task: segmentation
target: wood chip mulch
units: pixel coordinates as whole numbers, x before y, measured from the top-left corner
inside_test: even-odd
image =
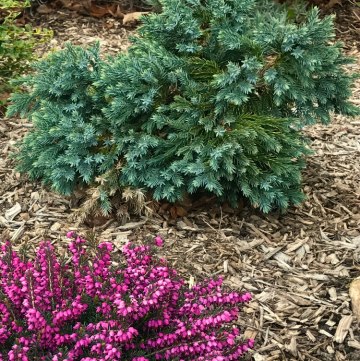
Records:
[[[319,125],[303,130],[311,139],[315,154],[307,159],[308,167],[303,173],[304,185],[303,190],[308,199],[301,206],[290,208],[287,213],[273,212],[266,215],[249,207],[235,210],[223,204],[212,203],[195,211],[189,210],[174,219],[165,204],[151,219],[137,217],[124,224],[112,219],[95,229],[100,241],[112,241],[116,246],[115,252],[120,252],[122,245],[129,241],[141,242],[149,236],[162,236],[165,244],[161,251],[190,285],[210,275],[223,275],[226,285],[235,289],[243,289],[252,293],[253,299],[244,307],[238,322],[246,336],[256,338],[255,348],[248,357],[256,361],[287,360],[332,360],[360,360],[360,335],[359,324],[352,311],[348,284],[360,275],[360,120],[336,115],[329,126]],[[34,251],[44,237],[50,239],[60,253],[67,250],[66,231],[76,228],[81,235],[91,229],[85,225],[77,225],[68,218],[79,205],[77,197],[63,197],[41,186],[40,182],[30,182],[26,176],[14,171],[14,161],[8,157],[13,144],[21,139],[33,125],[21,119],[0,119],[0,228],[9,233],[17,248],[27,236]],[[44,27],[54,30],[55,36],[51,44],[43,45],[39,52],[41,56],[55,46],[63,47],[65,40],[80,45],[88,45],[101,39],[103,54],[112,54],[125,49],[128,44],[126,38],[132,30],[122,28],[119,24],[108,29],[103,20],[70,16],[66,14],[50,14],[34,20],[42,23]],[[349,72],[360,68],[360,55],[357,45],[350,42],[344,49],[348,54],[357,58],[357,63],[348,66]],[[351,101],[360,107],[360,81],[358,81]]]

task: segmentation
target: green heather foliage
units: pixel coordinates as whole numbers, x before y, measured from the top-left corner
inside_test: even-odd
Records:
[[[309,11],[301,24],[295,13],[274,3],[255,0],[157,0],[155,5],[161,4],[163,11],[142,18],[143,23],[127,52],[103,62],[99,59],[99,45],[86,51],[68,45],[66,49],[34,65],[37,72],[16,82],[33,88],[28,94],[15,93],[12,97],[13,103],[8,115],[20,112],[34,121],[35,127],[21,145],[18,155],[20,171],[28,172],[32,178],[41,178],[62,193],[69,194],[77,184],[94,185],[96,179],[110,182],[112,189],[126,185],[153,190],[154,198],[174,201],[181,198],[185,192],[208,191],[234,203],[243,195],[266,212],[275,207],[285,209],[290,203],[298,204],[305,198],[301,191],[301,171],[305,166],[304,156],[311,153],[299,129],[317,122],[330,123],[330,111],[354,116],[360,110],[349,103],[354,75],[347,75],[341,66],[353,62],[344,56],[339,43],[332,44],[334,33],[332,16],[320,21],[317,8]],[[104,192],[101,197],[108,212],[108,193]]]

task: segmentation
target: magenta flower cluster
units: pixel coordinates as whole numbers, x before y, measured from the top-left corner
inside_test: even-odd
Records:
[[[0,361],[104,361],[109,360],[144,361],[167,360],[229,361],[236,360],[253,345],[254,340],[241,341],[238,328],[233,325],[238,318],[238,306],[251,298],[249,293],[242,294],[222,288],[222,279],[206,279],[189,290],[175,270],[168,266],[165,260],[154,257],[155,246],[162,247],[162,239],[156,236],[154,245],[136,246],[130,243],[123,247],[126,263],[122,270],[111,265],[112,243],[102,243],[97,247],[95,256],[90,257],[87,242],[72,231],[66,235],[72,240],[69,246],[72,256],[71,264],[55,257],[54,250],[49,242],[41,242],[35,261],[31,262],[18,256],[8,240],[1,248],[0,271]]]

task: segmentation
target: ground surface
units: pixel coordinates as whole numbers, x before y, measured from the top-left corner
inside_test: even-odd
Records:
[[[114,220],[94,228],[100,240],[112,241],[119,248],[129,240],[140,242],[149,236],[161,236],[165,242],[162,252],[175,266],[190,285],[208,275],[224,275],[226,284],[236,289],[243,288],[252,293],[253,299],[244,309],[238,322],[248,336],[256,339],[255,349],[248,357],[256,361],[287,360],[360,360],[360,332],[352,313],[347,283],[360,275],[360,119],[334,117],[331,126],[318,125],[304,131],[311,139],[315,154],[308,158],[308,166],[304,173],[304,191],[309,199],[299,207],[290,209],[286,214],[274,213],[266,215],[247,207],[234,211],[225,205],[211,202],[190,208],[183,217],[173,218],[166,203],[151,219],[133,218],[123,225]],[[42,187],[40,183],[29,182],[27,177],[14,171],[14,161],[8,158],[12,145],[26,134],[32,124],[16,119],[0,119],[0,227],[9,232],[15,243],[20,244],[26,235],[35,249],[44,236],[52,240],[60,253],[68,247],[64,235],[71,228],[83,234],[91,228],[85,225],[79,225],[69,219],[79,204],[77,197],[65,198]],[[100,39],[103,54],[115,54],[126,49],[128,36],[133,28],[123,28],[117,20],[107,20],[78,16],[66,10],[61,10],[57,13],[34,18],[32,23],[54,30],[54,40],[38,50],[41,55],[56,47],[63,48],[65,40],[77,45],[88,46]],[[337,10],[338,18],[336,24],[338,36],[345,42],[344,51],[357,58],[357,63],[347,67],[350,72],[360,67],[359,38],[360,11],[350,4]],[[351,101],[360,106],[360,81],[358,81]]]

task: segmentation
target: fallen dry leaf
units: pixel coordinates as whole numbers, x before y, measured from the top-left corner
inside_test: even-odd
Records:
[[[59,2],[63,7],[67,8],[71,6],[73,2],[72,0],[59,0]]]
[[[178,216],[182,217],[186,215],[187,214],[186,210],[182,207],[176,207],[176,212]]]
[[[0,100],[8,100],[11,95],[12,94],[8,93],[4,92],[6,93],[0,93]]]
[[[171,217],[175,219],[176,217],[177,219],[177,214],[176,207],[172,206],[174,207],[171,207],[170,211]]]
[[[72,6],[68,7],[68,9],[76,12],[79,12],[85,9],[84,8],[81,4],[75,4]],[[89,12],[85,12],[86,14]]]
[[[342,0],[330,0],[323,8],[323,10],[328,10],[332,8],[333,7],[337,4],[342,5]]]
[[[16,21],[16,25],[19,25],[17,26],[21,25],[21,26],[25,25],[26,21],[25,23],[25,18],[24,16],[22,17],[17,19]]]
[[[94,4],[92,4],[90,8],[90,15],[95,17],[99,18],[103,17],[107,15],[112,15],[112,13],[116,11],[116,4],[112,4],[111,6],[104,5],[102,6]]]
[[[130,22],[138,21],[140,16],[148,14],[150,12],[134,12],[132,13],[126,14],[123,19],[123,25]]]
[[[85,223],[90,227],[92,228],[101,226],[107,223],[111,217],[109,216],[93,216],[91,217],[87,217],[89,218],[85,219]]]
[[[44,5],[40,5],[37,9],[37,12],[40,14],[48,14],[52,12],[54,10],[50,8],[47,5],[43,4]]]
[[[238,207],[237,205],[236,211],[240,212],[244,207],[244,202],[243,198],[240,198],[239,202],[238,203]]]
[[[80,4],[79,5],[83,6],[85,9],[89,10],[91,6],[92,2],[92,0],[79,0],[76,2]]]
[[[116,18],[123,18],[125,17],[124,13],[121,12],[119,5],[118,5],[115,13],[110,10],[109,9],[110,14]]]

